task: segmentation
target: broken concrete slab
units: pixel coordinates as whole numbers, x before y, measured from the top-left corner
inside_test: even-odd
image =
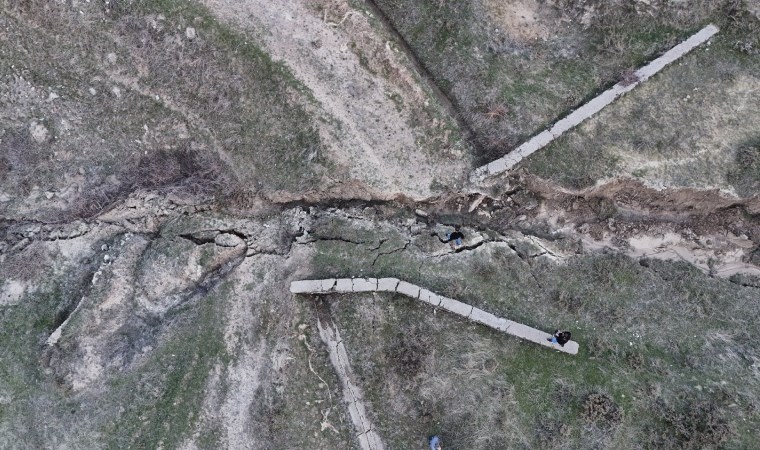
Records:
[[[426,289],[421,288],[419,294],[419,299],[424,302],[428,303],[434,306],[438,306],[441,301],[441,297],[433,292]]]
[[[473,307],[459,301],[445,297],[440,297],[440,307],[466,318],[468,317],[472,311]]]
[[[522,156],[514,152],[512,152],[502,158],[506,165],[506,170],[508,170],[512,168],[523,159]]]
[[[488,164],[486,167],[488,173],[493,174],[499,173],[507,170],[507,166],[505,161],[501,158]]]
[[[332,278],[331,279],[327,279],[321,280],[321,292],[329,292],[332,290],[336,283],[336,279]]]
[[[472,320],[480,323],[495,329],[503,331],[507,329],[507,320],[496,316],[490,313],[484,311],[478,308],[473,307],[469,317]]]
[[[469,178],[471,182],[475,182],[480,181],[487,177],[489,174],[488,166],[486,165],[487,166],[482,166],[476,169],[471,173]]]
[[[321,280],[301,280],[291,282],[290,288],[290,292],[295,294],[300,293],[308,293],[319,292],[321,289]]]
[[[344,278],[340,279],[337,279],[335,286],[333,289],[336,292],[353,292],[353,280],[348,278]]]
[[[417,286],[410,283],[401,280],[396,288],[396,292],[400,293],[415,299],[419,299],[420,288]]]
[[[377,278],[353,278],[353,292],[373,292],[377,290]]]
[[[547,145],[553,139],[553,135],[548,130],[540,133],[519,146],[510,153],[518,155],[521,160]]]
[[[514,154],[518,156],[520,161],[527,156],[528,156],[536,151],[541,148],[538,141],[531,139],[520,146],[509,154]]]
[[[568,342],[563,348],[548,341],[551,335],[540,330],[499,317],[480,309],[456,300],[441,296],[429,290],[395,278],[359,278],[347,279],[304,280],[292,282],[290,288],[293,293],[352,292],[397,292],[432,305],[437,306],[464,317],[492,328],[547,347],[570,354],[577,354],[579,346],[575,341]],[[348,356],[342,343],[337,336],[337,330],[334,330],[335,338],[326,337],[329,346],[334,345],[330,355],[348,366]],[[350,392],[345,395],[350,396]]]
[[[501,332],[509,333],[509,331],[512,325],[516,324],[516,322],[506,319],[505,318],[505,323],[504,323],[500,325],[504,328],[499,328]]]
[[[567,131],[568,131],[578,125],[579,122],[573,117],[568,116],[558,121],[551,127],[550,131],[555,138],[560,136]]]
[[[672,48],[661,56],[635,72],[638,81],[628,84],[619,83],[605,91],[564,118],[555,123],[552,127],[533,137],[512,151],[521,157],[516,160],[508,160],[503,157],[476,169],[471,179],[477,181],[491,175],[495,175],[511,169],[525,157],[544,147],[564,133],[577,126],[585,120],[597,113],[621,96],[652,76],[669,64],[708,40],[720,30],[713,25],[708,25],[688,39]]]
[[[400,280],[396,278],[381,278],[377,280],[377,290],[381,292],[395,292]]]

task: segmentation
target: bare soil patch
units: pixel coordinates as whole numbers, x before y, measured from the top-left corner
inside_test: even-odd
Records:
[[[271,2],[259,1],[245,3],[210,0],[205,3],[216,15],[246,30],[270,52],[273,58],[284,63],[307,89],[317,102],[312,112],[318,117],[316,123],[329,160],[336,166],[326,180],[333,179],[339,183],[357,180],[375,191],[387,194],[401,192],[417,198],[430,196],[436,186],[456,185],[462,181],[468,162],[468,157],[451,120],[442,115],[442,109],[425,90],[403,55],[398,53],[391,38],[378,30],[365,10],[355,9],[344,2],[324,1],[316,4],[293,0],[275,5]]]

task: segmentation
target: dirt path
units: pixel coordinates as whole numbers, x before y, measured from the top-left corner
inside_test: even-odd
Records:
[[[285,0],[278,2],[259,0],[240,2],[228,0],[203,0],[214,14],[251,32],[274,58],[285,63],[299,81],[309,89],[319,105],[317,126],[322,140],[326,145],[329,159],[345,170],[348,180],[359,180],[376,190],[393,193],[401,192],[416,199],[431,196],[431,182],[454,184],[465,179],[468,165],[464,150],[454,145],[442,154],[429,139],[448,133],[442,128],[447,118],[437,119],[418,106],[435,101],[424,89],[402,54],[393,50],[389,41],[382,42],[382,36],[374,32],[365,12],[354,10],[339,1],[331,16],[327,11],[319,18],[316,5],[300,0]],[[389,72],[389,76],[379,76],[367,67],[377,65],[379,70]]]

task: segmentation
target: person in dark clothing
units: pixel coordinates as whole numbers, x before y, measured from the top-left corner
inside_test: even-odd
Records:
[[[449,243],[453,246],[461,246],[463,242],[464,234],[460,230],[460,226],[457,225],[452,233],[448,233],[447,239],[443,239],[435,233],[431,235],[437,236],[439,240],[443,243]]]
[[[565,344],[571,340],[571,334],[569,331],[565,331],[555,330],[552,337],[547,339],[550,342],[558,344],[563,347]]]
[[[448,237],[448,242],[452,242],[452,241],[458,246],[462,245],[463,240],[464,236],[462,232],[460,232],[458,227],[457,227],[454,232],[450,233]]]

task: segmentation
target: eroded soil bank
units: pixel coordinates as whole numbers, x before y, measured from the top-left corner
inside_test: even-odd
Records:
[[[541,329],[559,326],[574,329],[584,349],[568,370],[567,394],[583,404],[590,388],[630,415],[658,400],[676,409],[685,407],[677,397],[695,388],[659,382],[661,393],[640,394],[622,387],[621,394],[638,398],[633,404],[608,392],[620,379],[606,376],[591,387],[575,379],[600,363],[620,371],[667,370],[675,380],[683,370],[698,373],[705,393],[721,386],[738,405],[740,419],[757,420],[749,408],[756,397],[719,381],[746,378],[745,356],[754,362],[758,351],[735,334],[757,312],[750,299],[760,284],[753,275],[733,276],[730,281],[712,278],[734,257],[751,269],[758,223],[749,205],[732,205],[713,198],[713,212],[661,209],[646,222],[627,210],[617,190],[576,193],[532,189],[537,180],[514,178],[508,191],[498,195],[450,195],[425,202],[344,200],[321,204],[275,204],[261,199],[255,207],[233,212],[186,198],[180,204],[149,192],[139,192],[94,220],[54,224],[7,221],[2,246],[4,348],[13,373],[1,386],[4,411],[3,437],[22,432],[36,445],[178,445],[201,449],[209,444],[266,448],[274,442],[287,446],[280,436],[301,435],[318,448],[353,448],[351,413],[342,403],[341,384],[318,333],[317,318],[332,320],[339,329],[378,437],[389,447],[413,445],[423,429],[403,429],[396,417],[423,417],[420,426],[433,427],[437,419],[462,444],[494,421],[509,420],[494,436],[512,436],[509,442],[528,444],[547,437],[519,421],[541,421],[521,399],[531,395],[510,370],[535,349],[476,328],[441,312],[425,311],[396,298],[326,298],[329,308],[315,308],[314,299],[289,295],[288,286],[293,279],[339,276],[397,276]],[[461,420],[479,395],[456,391],[462,407],[431,413],[443,386],[468,385],[480,393],[496,386],[521,407],[509,412],[489,401],[471,422]],[[703,273],[687,265],[658,261],[638,251],[665,229],[680,240],[699,267],[701,255],[714,259]],[[664,326],[683,334],[695,321],[704,321],[704,342],[686,350],[661,333]],[[716,412],[716,419],[735,433],[704,438],[745,440],[746,436],[736,421]],[[743,356],[714,372],[715,358],[739,346]],[[441,242],[456,223],[465,234],[463,245],[455,248]],[[639,420],[626,426],[637,434],[656,424]],[[572,427],[583,426],[583,414],[568,420]],[[438,329],[436,339],[422,332],[420,326]],[[639,196],[660,195],[664,205],[668,194],[640,191]],[[47,431],[32,431],[29,427],[48,422]],[[684,352],[690,354],[688,362],[671,359]],[[701,353],[701,344],[724,350]],[[59,419],[64,407],[73,421]],[[469,350],[476,360],[460,361]],[[723,404],[711,393],[706,401]],[[475,384],[460,383],[466,374]],[[469,369],[454,370],[459,361]],[[565,435],[553,430],[551,440]]]

